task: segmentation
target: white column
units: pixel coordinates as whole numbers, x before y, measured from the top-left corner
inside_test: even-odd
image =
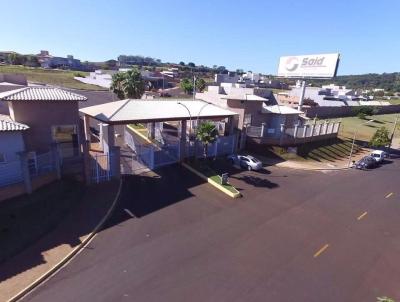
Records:
[[[265,129],[266,123],[262,123],[261,126],[261,137],[264,137],[265,135]]]
[[[89,140],[90,142],[90,118],[89,116],[85,114],[84,117],[84,128],[85,140]]]
[[[297,138],[299,124],[297,124],[299,123],[295,124],[294,131],[294,138]]]
[[[303,128],[303,137],[305,138],[306,137],[308,125],[306,123]]]

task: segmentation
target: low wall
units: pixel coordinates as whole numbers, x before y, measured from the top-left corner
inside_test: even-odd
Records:
[[[305,115],[310,118],[318,117],[319,118],[333,118],[351,116],[356,116],[355,110],[360,107],[349,106],[333,107],[328,107],[324,106],[322,107],[316,107],[304,108]],[[378,114],[383,114],[400,113],[400,105],[389,105],[387,106],[367,106],[370,107],[379,109]]]
[[[26,188],[24,184],[25,183],[17,183],[19,184],[15,184],[0,188],[0,202],[4,200],[12,198],[26,193]],[[56,180],[57,180],[57,174],[52,172],[47,174],[36,177],[32,179],[32,190],[35,190],[39,188]]]

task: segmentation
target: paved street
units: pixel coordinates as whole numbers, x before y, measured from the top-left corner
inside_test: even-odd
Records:
[[[399,158],[372,171],[349,171],[309,172],[272,167],[261,172],[245,171],[232,176],[230,180],[245,196],[234,201],[179,166],[166,167],[155,174],[151,172],[144,177],[132,176],[126,179],[119,205],[106,227],[95,239],[91,245],[55,276],[28,296],[23,301],[212,301],[273,301],[286,302],[301,301],[314,302],[376,301],[377,296],[387,296],[400,300],[400,221]]]

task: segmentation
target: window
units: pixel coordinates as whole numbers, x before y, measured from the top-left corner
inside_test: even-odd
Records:
[[[54,142],[61,143],[73,142],[74,141],[74,137],[76,137],[77,132],[76,125],[58,125],[56,126],[52,126],[51,131],[52,129],[52,138]]]
[[[245,114],[244,117],[244,125],[251,125],[252,117],[252,115],[250,114]]]
[[[4,153],[0,153],[0,164],[6,163],[6,157]]]

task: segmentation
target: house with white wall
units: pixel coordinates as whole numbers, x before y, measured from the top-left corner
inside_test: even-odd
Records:
[[[25,146],[23,138],[23,133],[29,128],[27,125],[13,121],[9,116],[5,115],[0,115],[0,186],[2,186],[21,181],[22,177],[22,174],[20,161],[19,154],[25,150]]]

